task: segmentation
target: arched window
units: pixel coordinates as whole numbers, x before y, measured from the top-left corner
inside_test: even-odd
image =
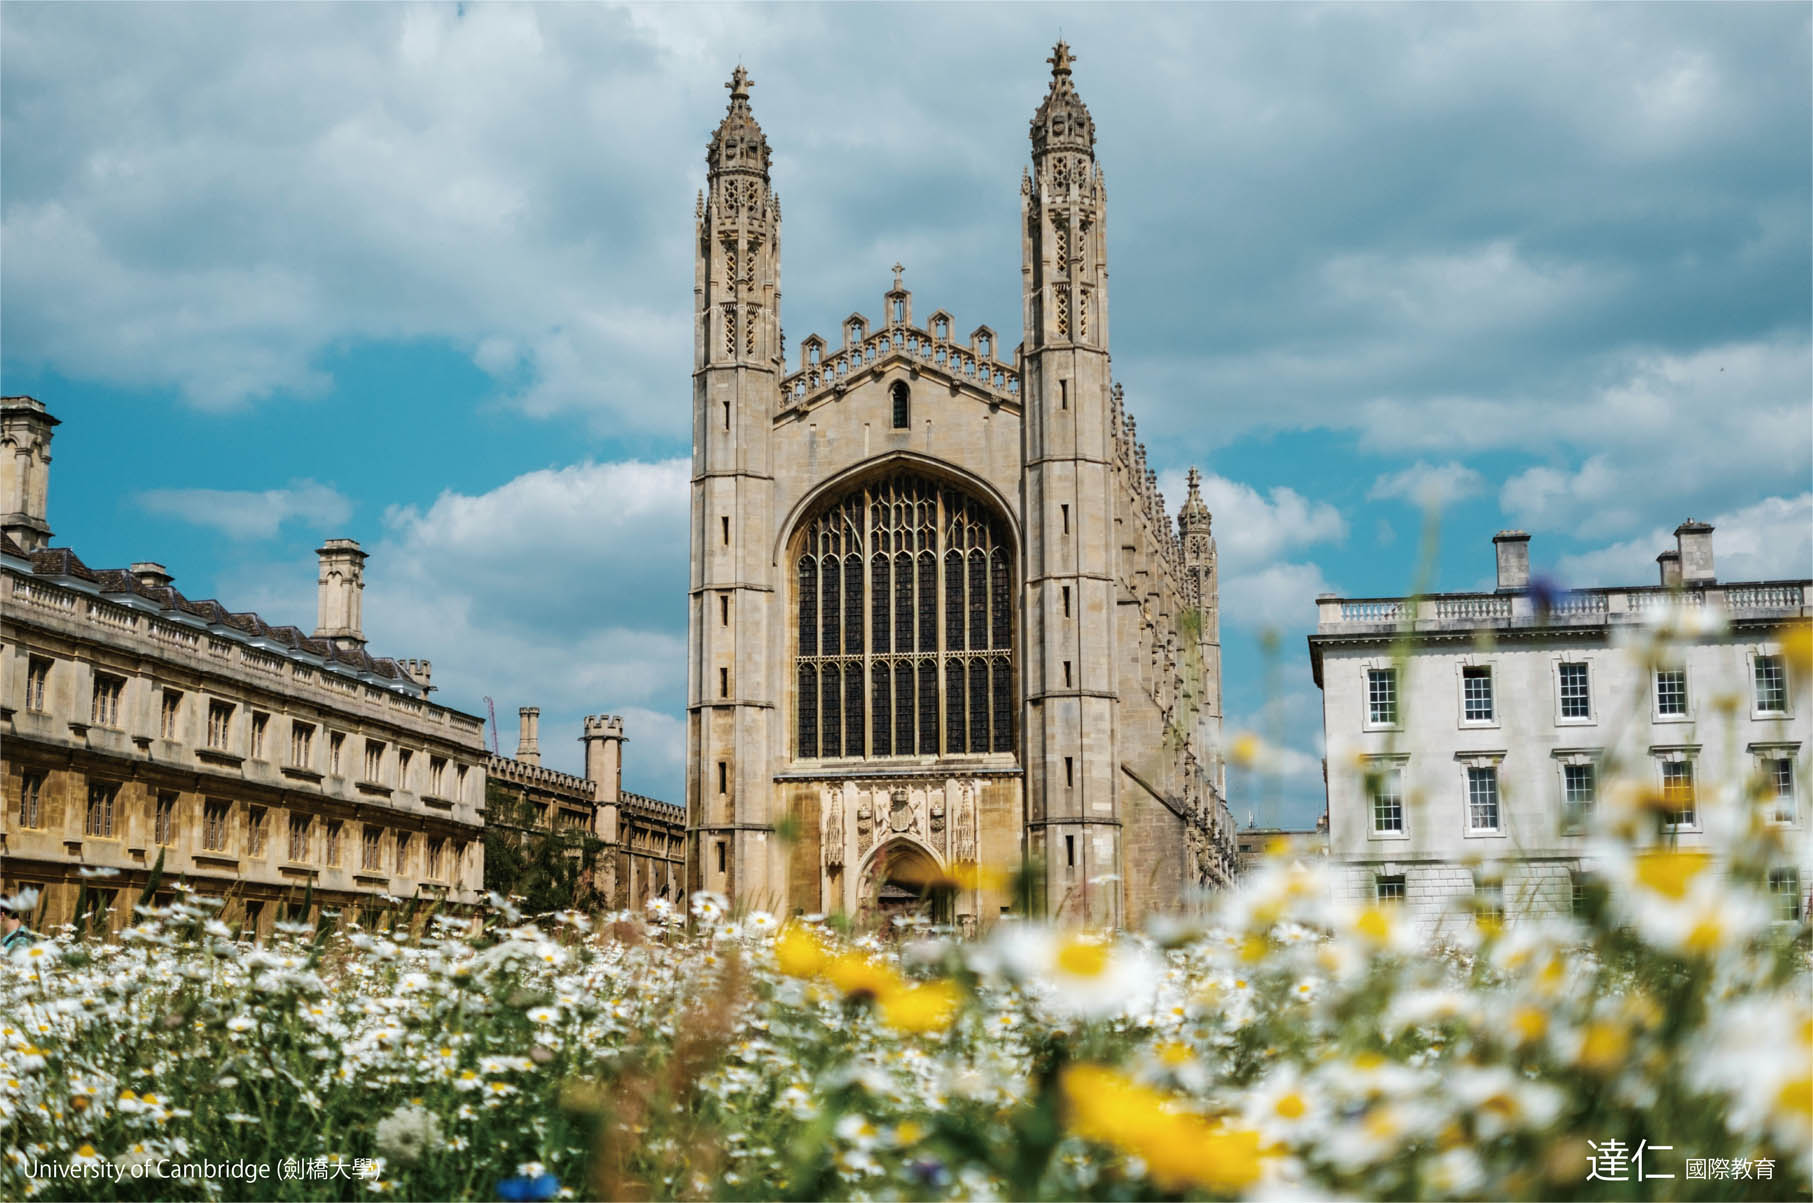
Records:
[[[796,539],[795,753],[802,758],[833,758],[961,755],[1014,751],[1013,627],[1014,585],[1004,524],[992,509],[956,490],[915,473],[900,472],[850,490],[806,524]]]
[[[892,419],[891,424],[894,429],[906,429],[910,424],[910,399],[908,385],[902,381],[896,381],[890,390]]]

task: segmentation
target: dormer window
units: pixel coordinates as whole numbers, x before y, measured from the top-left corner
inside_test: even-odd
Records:
[[[902,323],[905,319],[904,304],[904,298],[897,297],[892,300],[892,307],[893,319],[895,323]]]
[[[848,336],[852,342],[859,342],[864,336],[865,331],[863,324],[859,321],[851,321],[848,327]]]
[[[947,319],[939,318],[934,325],[934,337],[941,341],[947,341],[949,337],[949,323]]]
[[[989,335],[983,335],[979,342],[979,354],[985,358],[992,358],[992,337]]]
[[[814,343],[809,346],[809,363],[814,366],[820,364],[820,356],[821,350],[818,344]]]

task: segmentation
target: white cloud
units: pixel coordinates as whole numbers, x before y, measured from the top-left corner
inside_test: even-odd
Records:
[[[1375,480],[1368,493],[1369,499],[1398,498],[1418,506],[1440,510],[1455,502],[1479,494],[1484,488],[1484,478],[1475,470],[1457,461],[1434,465],[1420,459],[1414,464],[1395,473],[1382,475]]]
[[[1344,539],[1348,528],[1339,511],[1329,503],[1312,501],[1288,486],[1275,486],[1265,495],[1250,486],[1212,473],[1201,480],[1201,494],[1213,517],[1213,532],[1223,575],[1261,564],[1287,551],[1317,543]],[[1187,494],[1185,473],[1177,469],[1160,472],[1160,488],[1174,512]]]
[[[567,772],[581,772],[580,716],[604,712],[624,714],[631,747],[624,771],[630,787],[678,801],[684,706],[687,551],[684,538],[689,504],[689,461],[590,463],[526,473],[480,495],[445,492],[428,507],[398,506],[385,513],[382,537],[368,544],[363,612],[369,648],[376,655],[430,659],[439,701],[481,715],[487,694],[497,704],[502,751],[515,750],[517,706],[540,706],[544,763]],[[309,626],[314,609],[313,572],[306,565],[248,567],[242,580],[222,582],[222,595],[260,610],[269,621]]]
[[[1813,492],[1797,496],[1769,498],[1707,519],[1713,526],[1716,577],[1728,581],[1813,578]],[[1576,587],[1656,584],[1658,577],[1655,556],[1676,546],[1672,525],[1655,527],[1642,536],[1558,559],[1555,570],[1562,583]]]
[[[242,491],[199,488],[146,490],[135,495],[135,502],[148,512],[219,530],[234,539],[272,538],[284,523],[298,519],[314,529],[334,528],[349,521],[354,505],[335,488],[312,480],[294,480],[285,488],[260,491]]]
[[[1275,562],[1258,569],[1232,574],[1224,570],[1221,577],[1222,614],[1225,622],[1252,630],[1273,630],[1289,637],[1316,624],[1316,595],[1334,590],[1314,563]]]

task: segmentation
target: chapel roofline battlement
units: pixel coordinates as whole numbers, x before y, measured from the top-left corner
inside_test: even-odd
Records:
[[[911,292],[901,287],[901,266],[895,264],[893,287],[883,295],[882,321],[873,322],[858,310],[841,321],[842,345],[833,351],[831,342],[815,331],[799,343],[799,367],[780,381],[780,410],[785,411],[839,395],[871,373],[878,375],[891,362],[905,362],[916,372],[929,371],[960,387],[969,387],[990,401],[1019,406],[1021,382],[1016,347],[1013,361],[1000,358],[1001,340],[992,327],[980,324],[964,339],[954,338],[955,318],[943,309],[933,310],[923,327],[912,324]]]

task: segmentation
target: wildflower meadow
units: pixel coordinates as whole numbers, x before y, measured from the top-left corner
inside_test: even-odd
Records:
[[[1591,820],[1598,876],[1575,912],[1512,921],[1458,912],[1437,938],[1415,931],[1398,907],[1337,901],[1323,864],[1278,856],[1199,909],[1134,932],[1087,931],[1011,917],[967,941],[923,919],[868,933],[827,918],[734,911],[710,894],[638,914],[524,916],[502,899],[486,924],[404,908],[377,926],[289,923],[262,945],[237,938],[209,899],[185,894],[106,942],[65,933],[21,952],[0,979],[0,1197],[52,1199],[602,1198],[889,1199],[1379,1198],[1384,1199],[1805,1199],[1813,1166],[1813,1020],[1806,925],[1779,921],[1764,878],[1786,835],[1766,815],[1760,787],[1736,771],[1704,787],[1705,847],[1671,846],[1652,790],[1609,787]]]

